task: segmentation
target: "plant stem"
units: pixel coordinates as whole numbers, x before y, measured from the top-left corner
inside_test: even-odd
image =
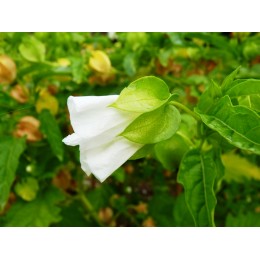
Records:
[[[178,102],[174,101],[170,101],[169,103],[181,109],[190,115],[195,119],[198,121],[201,121],[200,117],[194,112],[184,105]]]
[[[80,193],[79,196],[79,198],[84,206],[91,215],[94,220],[95,220],[98,225],[102,227],[103,225],[100,221],[97,214],[96,213],[92,205],[85,195],[82,193]]]

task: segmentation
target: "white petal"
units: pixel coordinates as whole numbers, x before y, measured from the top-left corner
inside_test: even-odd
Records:
[[[131,142],[122,137],[117,137],[109,143],[99,147],[92,149],[87,149],[87,147],[83,145],[80,146],[81,161],[84,165],[88,165],[89,169],[93,174],[98,179],[102,182],[131,157],[134,153],[140,149],[144,145]]]
[[[69,135],[62,140],[66,145],[74,146],[79,145],[82,139],[82,138],[77,135],[78,134],[72,133],[74,134]]]
[[[85,154],[81,152],[80,153],[80,161],[82,170],[89,176],[91,175],[91,171],[88,164],[85,159]]]
[[[68,101],[68,105],[70,114],[70,118],[72,126],[76,134],[81,137],[84,142],[89,145],[90,149],[108,142],[114,137],[123,131],[129,123],[133,121],[139,114],[135,113],[131,113],[124,111],[116,110],[118,109],[107,107],[111,104],[119,97],[116,95],[112,95],[110,96],[101,96],[97,97],[93,96],[85,97],[69,97]]]

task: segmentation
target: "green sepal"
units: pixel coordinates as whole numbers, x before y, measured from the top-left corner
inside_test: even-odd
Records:
[[[152,76],[146,76],[148,77],[143,77],[131,83],[128,87],[124,88],[120,94],[119,98],[112,104],[110,106],[118,109],[133,112],[137,112],[142,113],[149,112],[155,110],[163,105],[168,101],[171,96],[170,92],[168,87],[164,81],[156,77]]]
[[[152,144],[160,142],[168,139],[175,134],[179,127],[181,121],[181,117],[179,111],[174,107],[170,105],[166,105],[154,111],[145,113],[140,116],[131,123],[120,135],[124,137],[133,142],[144,144]]]

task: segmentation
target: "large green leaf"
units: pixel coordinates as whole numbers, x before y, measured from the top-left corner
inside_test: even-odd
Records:
[[[62,161],[64,152],[63,147],[63,145],[61,141],[62,140],[62,136],[58,125],[57,122],[54,117],[49,111],[49,110],[44,109],[40,114],[41,127],[42,131],[46,136],[49,143],[53,152],[57,157],[60,161]]]
[[[229,142],[233,145],[239,148],[248,150],[258,154],[260,154],[260,118],[258,114],[244,106],[233,106],[229,97],[225,96],[219,100],[215,106],[206,114],[199,113],[198,109],[197,111],[200,115],[202,120],[207,126],[216,131],[222,136]]]
[[[181,163],[178,175],[178,182],[184,186],[185,192],[185,197],[188,208],[194,220],[196,226],[214,226],[214,212],[216,204],[216,199],[214,191],[214,187],[219,168],[215,165],[215,157],[213,152],[208,152],[202,153],[197,149],[193,149],[186,153]]]
[[[157,143],[161,141],[169,139],[178,129],[180,124],[181,118],[179,111],[174,107],[170,105],[166,105],[154,111],[145,113],[140,116],[136,119],[125,129],[121,135],[130,140],[131,141],[144,144],[148,144]]]
[[[43,192],[34,200],[30,202],[19,201],[14,204],[8,212],[5,218],[5,226],[20,227],[46,227],[53,223],[57,223],[61,220],[60,213],[60,208],[56,204],[64,199],[63,195],[58,189],[54,188],[49,188]]]
[[[253,95],[243,96],[238,99],[239,104],[243,106],[246,106],[251,109],[254,110],[259,113],[260,111],[260,94],[255,94],[257,95]]]
[[[224,94],[226,94],[230,96],[232,99],[232,97],[249,96],[258,94],[259,96],[260,92],[260,80],[254,79],[249,79],[247,80],[235,80]]]
[[[229,97],[233,98],[237,98],[240,105],[246,106],[250,108],[259,112],[260,110],[260,80],[254,79],[249,79],[247,80],[236,80],[231,84],[229,88],[225,93],[225,94],[229,95]]]
[[[15,178],[16,168],[17,170],[20,155],[21,155],[25,148],[25,139],[20,139],[6,138],[5,140],[1,140],[0,143],[0,209],[1,211],[4,207],[7,201],[9,195],[10,189],[11,186]]]
[[[152,76],[147,76],[149,77],[144,77],[137,80],[133,82],[126,88],[122,90],[118,99],[111,106],[118,109],[135,112],[142,112],[140,113],[148,112],[154,110],[158,108],[167,102],[171,95],[170,94],[168,87],[164,81],[156,77]]]

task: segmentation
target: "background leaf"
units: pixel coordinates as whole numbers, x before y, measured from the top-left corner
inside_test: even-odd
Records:
[[[0,209],[1,211],[4,207],[8,198],[11,186],[15,178],[15,174],[18,166],[19,160],[20,155],[22,154],[26,146],[25,145],[25,140],[23,137],[22,139],[6,138],[5,140],[1,139],[0,142]]]
[[[62,141],[62,136],[58,125],[55,119],[52,114],[48,110],[44,109],[40,114],[41,128],[43,132],[46,136],[49,143],[53,152],[57,157],[61,162],[63,159],[63,153],[64,153]]]
[[[19,201],[12,206],[5,218],[5,226],[20,227],[46,227],[51,224],[59,222],[61,220],[60,213],[60,209],[56,206],[58,202],[63,201],[64,197],[58,189],[54,188],[49,188],[40,194],[38,196],[34,201],[28,202]]]
[[[38,181],[35,178],[29,177],[15,184],[15,190],[16,194],[26,201],[31,201],[35,199],[38,191],[39,189]]]
[[[105,52],[98,50],[91,52],[91,56],[89,60],[89,66],[94,70],[100,73],[104,73],[105,74],[109,72],[111,68],[111,63],[109,58]]]
[[[135,75],[136,73],[135,56],[135,54],[133,53],[128,53],[130,54],[126,55],[123,61],[123,66],[127,74],[131,77]]]
[[[239,182],[244,183],[245,180],[252,179],[260,181],[260,168],[245,158],[233,152],[232,152],[227,153],[222,155],[222,160],[225,167],[225,180],[229,182],[233,180]]]
[[[229,227],[260,227],[260,213],[255,213],[249,212],[245,214],[240,214],[236,216],[232,216],[231,214],[228,215],[226,221],[226,226]]]
[[[23,43],[19,45],[19,50],[22,56],[27,60],[33,62],[43,62],[45,59],[45,45],[35,37],[31,36],[32,37],[25,38]]]

